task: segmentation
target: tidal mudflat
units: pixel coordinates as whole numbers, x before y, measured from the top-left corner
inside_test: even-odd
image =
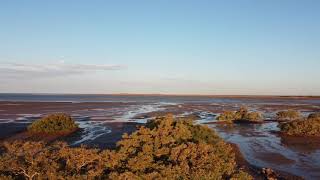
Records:
[[[171,113],[178,117],[192,117],[197,124],[205,124],[214,129],[218,132],[220,136],[228,142],[236,144],[247,161],[251,164],[260,167],[270,167],[273,169],[286,172],[303,177],[307,179],[320,179],[320,138],[314,138],[288,137],[279,134],[278,123],[274,121],[276,111],[291,109],[297,110],[306,115],[315,112],[320,112],[320,98],[300,97],[301,98],[292,97],[207,97],[155,96],[87,96],[73,97],[63,96],[57,97],[45,96],[15,97],[11,99],[7,97],[0,97],[0,138],[3,139],[13,137],[24,131],[28,124],[39,118],[51,113],[61,112],[70,114],[77,122],[82,130],[65,139],[71,145],[76,146],[83,144],[91,146],[97,146],[102,148],[114,146],[124,132],[133,132],[137,125],[142,125],[150,119],[167,113]],[[257,111],[263,114],[265,122],[260,124],[219,124],[215,119],[217,115],[226,110],[235,110],[242,106],[246,106],[252,111]]]

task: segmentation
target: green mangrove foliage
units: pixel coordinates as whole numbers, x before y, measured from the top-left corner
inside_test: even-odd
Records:
[[[293,110],[288,110],[286,111],[281,111],[276,114],[276,119],[279,121],[286,121],[297,120],[301,118],[301,114],[297,111]]]
[[[289,121],[291,122],[281,123],[279,124],[279,128],[282,130],[280,131],[288,135],[303,136],[320,136],[320,117],[315,114],[310,114],[308,118],[297,120]]]
[[[35,133],[42,133],[49,134],[60,133],[64,133],[71,132],[79,128],[78,127],[78,126],[72,118],[72,117],[66,114],[60,113],[56,113],[58,114],[52,114],[45,117],[39,120],[35,121],[30,125],[28,127],[28,132]]]
[[[106,150],[92,149],[84,147],[71,148],[66,143],[58,142],[51,144],[46,144],[43,142],[23,142],[19,141],[3,143],[3,152],[0,158],[0,177],[18,179],[143,179],[147,180],[152,179],[192,179],[196,180],[209,179],[244,179],[249,180],[253,177],[238,168],[235,159],[235,155],[231,146],[227,144],[212,130],[205,126],[197,125],[193,125],[191,121],[180,120],[176,119],[169,115],[148,123],[130,135],[124,134],[122,139],[117,144],[117,148],[113,150]]]
[[[236,112],[230,111],[225,111],[218,116],[216,120],[229,122],[239,121],[256,122],[261,122],[262,120],[262,115],[258,112],[249,112],[247,108],[246,107],[242,107],[237,111]]]
[[[224,112],[220,114],[217,118],[217,120],[222,121],[226,121],[231,122],[235,120],[236,119],[235,116],[235,112],[231,111],[224,111]]]

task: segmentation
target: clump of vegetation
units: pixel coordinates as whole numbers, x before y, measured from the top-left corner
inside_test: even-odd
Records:
[[[301,114],[297,111],[293,110],[289,110],[285,111],[281,111],[276,114],[277,117],[276,117],[278,121],[288,121],[297,120],[301,118]]]
[[[58,114],[52,114],[45,117],[32,123],[32,124],[28,126],[28,132],[35,133],[55,134],[56,133],[65,133],[74,131],[79,128],[78,127],[78,126],[72,118],[72,117],[66,114],[60,113],[56,113]]]
[[[65,142],[57,142],[52,144],[48,144],[43,142],[29,141],[24,142],[22,141],[16,141],[12,142],[4,142],[4,152],[0,157],[0,177],[6,177],[9,179],[24,179],[28,180],[49,179],[86,179],[86,177],[97,177],[102,175],[103,160],[98,153],[98,149],[89,149],[84,147],[74,148],[70,148]]]
[[[239,110],[235,112],[235,120],[238,120],[245,119],[248,113],[248,109],[246,107],[242,106]]]
[[[235,118],[235,113],[232,111],[224,111],[224,112],[220,114],[217,118],[217,120],[222,121],[232,122],[233,121],[237,118]]]
[[[296,120],[285,123],[279,124],[279,126],[282,132],[288,135],[305,136],[320,136],[320,117],[314,116],[312,115],[305,119]]]
[[[308,119],[319,118],[320,118],[320,113],[311,113],[310,115],[309,113]]]
[[[241,170],[240,171],[234,174],[230,179],[231,180],[253,180],[253,177],[251,176],[247,173]]]
[[[216,135],[214,131],[206,127],[198,125],[192,125],[192,121],[174,120],[173,116],[167,116],[148,123],[146,127],[142,127],[137,131],[130,135],[125,134],[120,142],[118,142],[118,154],[113,158],[114,164],[111,168],[117,170],[110,174],[111,179],[123,179],[127,178],[132,179],[209,179],[222,179],[225,177],[229,177],[236,171],[235,155],[232,151],[232,148]]]
[[[254,122],[259,122],[264,121],[262,119],[262,115],[258,112],[249,112],[244,118],[244,120],[248,120]]]
[[[256,112],[249,112],[247,108],[246,107],[242,107],[237,111],[236,112],[230,111],[226,111],[221,114],[217,118],[217,120],[221,121],[232,122],[239,121],[256,122],[261,122],[262,120],[262,116],[260,113]]]
[[[116,150],[107,150],[89,149],[85,147],[71,148],[65,143],[60,142],[48,145],[42,142],[20,142],[4,143],[4,152],[0,157],[0,176],[24,179],[253,179],[250,175],[238,169],[235,160],[235,156],[230,145],[226,144],[215,132],[207,127],[199,125],[193,125],[191,121],[179,120],[173,118],[173,116],[167,116],[148,123],[145,127],[141,127],[136,131],[130,135],[124,134],[122,140],[118,142]]]

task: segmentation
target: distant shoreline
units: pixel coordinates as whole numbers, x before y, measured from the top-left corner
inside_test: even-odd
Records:
[[[76,96],[126,96],[135,96],[140,97],[138,96],[153,97],[161,97],[159,96],[168,97],[201,97],[222,98],[271,98],[289,98],[302,99],[315,98],[320,99],[320,95],[269,95],[220,95],[200,94],[148,94],[124,93],[104,94],[97,94],[87,93],[89,94],[83,93],[0,93],[0,95],[31,95],[40,96],[49,95],[47,96],[54,95],[64,95],[69,96],[67,95]]]

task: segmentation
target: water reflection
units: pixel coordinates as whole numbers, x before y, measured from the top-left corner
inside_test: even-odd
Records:
[[[244,156],[251,164],[262,167],[269,167],[304,177],[307,179],[320,179],[320,138],[283,137],[273,132],[279,131],[278,126],[277,128],[278,123],[274,122],[269,123],[259,124],[234,124],[230,125],[212,124],[208,126],[217,131],[219,135],[227,141],[238,145]]]

